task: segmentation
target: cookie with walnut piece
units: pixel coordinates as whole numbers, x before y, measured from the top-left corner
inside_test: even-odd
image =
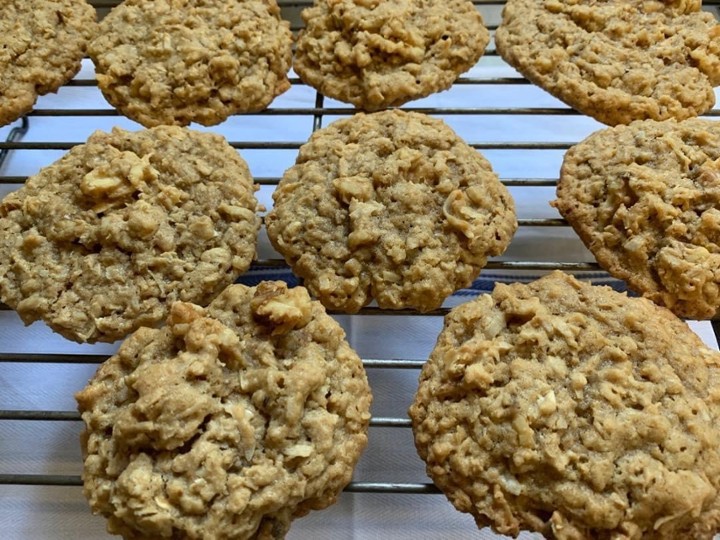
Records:
[[[713,87],[720,85],[720,25],[713,13],[702,11],[701,0],[508,0],[503,10],[503,18],[495,36],[498,53],[510,64],[531,81],[579,111],[609,125],[628,124],[635,120],[651,119],[658,120],[691,118],[710,110],[716,101]]]
[[[602,266],[615,276],[626,281],[632,289],[683,317],[705,319],[714,317],[720,308],[720,122],[702,119],[690,119],[680,122],[671,120],[662,122],[648,120],[598,131],[570,149],[565,156],[557,189],[557,200],[551,202],[569,222]]]
[[[95,9],[84,0],[4,0],[0,9],[0,126],[10,123],[30,111],[39,96],[56,91],[79,71],[88,41],[93,38],[97,29]]]
[[[98,86],[107,100],[123,114],[147,127],[162,125],[186,125],[195,122],[208,126],[220,123],[233,114],[264,110],[274,98],[291,88],[286,74],[290,70],[292,37],[288,22],[281,19],[280,10],[275,0],[126,0],[111,11],[101,22],[98,36],[90,42],[88,52],[96,67]]]
[[[108,517],[108,530],[127,539],[184,538],[283,539],[293,519],[333,504],[351,477],[354,466],[367,442],[371,396],[362,362],[346,342],[343,330],[301,286],[290,289],[282,282],[261,282],[256,288],[232,284],[205,309],[189,303],[173,303],[165,329],[141,328],[123,343],[117,354],[103,364],[84,390],[76,395],[86,428],[82,437],[84,492],[93,511]]]
[[[473,67],[482,55],[489,41],[489,33],[479,12],[470,0],[317,0],[301,13],[306,26],[299,35],[293,67],[302,80],[327,96],[350,103],[360,109],[371,111],[399,105],[449,88],[461,74]]]
[[[472,514],[479,527],[490,526],[501,534],[516,536],[523,530],[535,531],[559,540],[603,539],[652,540],[711,540],[720,529],[720,354],[704,345],[688,326],[667,310],[641,298],[630,298],[611,289],[581,282],[559,271],[528,284],[496,285],[494,291],[450,311],[436,345],[422,371],[418,390],[409,412],[417,448],[430,476],[458,510]]]
[[[513,199],[485,159],[440,120],[422,114],[393,110],[369,114],[360,113],[315,132],[301,149],[295,165],[286,172],[273,195],[274,207],[265,220],[270,240],[309,289],[328,308],[353,313],[375,299],[382,309],[410,308],[428,312],[436,308],[455,290],[469,285],[491,257],[503,253],[517,228]]]
[[[26,324],[41,319],[61,335],[78,342],[116,341],[142,326],[155,326],[165,319],[170,302],[180,300],[206,304],[248,268],[255,255],[256,237],[260,225],[254,186],[248,167],[238,153],[221,136],[175,127],[161,127],[131,133],[117,128],[110,133],[95,132],[86,143],[72,148],[68,154],[27,180],[26,184],[0,201],[0,299],[16,310]]]

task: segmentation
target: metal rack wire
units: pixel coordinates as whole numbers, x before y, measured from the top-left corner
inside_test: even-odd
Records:
[[[47,141],[22,141],[23,137],[37,118],[110,118],[120,116],[113,108],[48,108],[40,105],[9,133],[6,141],[0,143],[0,185],[17,187],[27,179],[26,175],[3,175],[3,162],[14,152],[32,152],[63,151],[83,142],[79,140]],[[566,107],[476,107],[408,107],[403,108],[439,116],[544,116],[557,118],[576,117],[580,114]],[[528,258],[490,260],[487,270],[510,271],[545,271],[555,269],[577,272],[600,272],[599,266],[593,261],[545,261]],[[6,352],[0,349],[0,364],[99,364],[107,358],[107,354],[67,354]],[[352,109],[338,106],[326,106],[324,97],[316,93],[314,107],[274,107],[251,116],[269,117],[278,116],[312,117],[312,132],[322,127],[328,117],[352,114]],[[370,482],[358,481],[350,484],[345,491],[358,493],[430,494],[439,492],[430,482],[421,483]],[[80,486],[80,476],[41,473],[21,474],[0,470],[0,485]],[[65,410],[0,410],[0,422],[80,422],[78,412]],[[506,141],[470,142],[478,150],[564,151],[577,141],[554,142],[550,141],[524,142]],[[520,76],[483,77],[469,76],[460,79],[455,85],[462,87],[491,88],[531,84]],[[276,141],[247,141],[231,140],[231,145],[240,150],[297,150],[305,140]],[[418,371],[423,364],[421,360],[401,359],[364,358],[363,363],[368,370],[396,369]],[[521,177],[504,177],[500,179],[506,186],[520,189],[553,188],[558,181],[554,178],[528,176]],[[556,218],[519,217],[520,228],[569,228],[564,220]],[[371,426],[377,428],[407,428],[411,424],[406,417],[373,417]],[[310,0],[279,0],[282,7],[292,17],[309,4]],[[409,311],[389,312],[366,307],[358,316],[370,315],[387,317],[417,315]],[[96,88],[96,81],[88,78],[79,78],[68,83],[67,88]],[[256,261],[255,267],[284,267],[284,261],[277,257]],[[92,4],[101,12],[118,4],[119,0],[91,0]],[[473,0],[481,10],[492,8],[499,10],[503,1]],[[255,178],[258,185],[275,186],[279,180],[277,175]],[[717,14],[720,0],[705,1]],[[720,117],[720,108],[706,113],[707,117]],[[448,309],[440,309],[428,315],[441,317]],[[498,57],[493,48],[485,54],[487,58]],[[293,77],[290,84],[301,87],[302,82]],[[493,31],[497,25],[490,16],[489,25]],[[0,311],[8,310],[8,306],[0,305]],[[714,326],[716,336],[720,328]]]

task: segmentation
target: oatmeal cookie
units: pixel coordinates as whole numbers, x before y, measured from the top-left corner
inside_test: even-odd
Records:
[[[94,512],[108,517],[108,530],[129,539],[186,538],[283,539],[292,519],[331,505],[351,478],[352,471],[367,442],[371,394],[361,361],[345,340],[344,331],[302,287],[289,289],[283,282],[262,282],[255,288],[232,284],[205,309],[189,303],[173,303],[165,329],[142,328],[129,337],[76,397],[86,428],[81,439],[84,457],[84,492]]]
[[[490,257],[503,253],[517,227],[513,200],[482,155],[461,140],[445,123],[422,114],[393,110],[369,114],[360,113],[314,133],[307,144],[302,145],[296,164],[287,171],[273,195],[275,206],[265,219],[270,240],[309,289],[328,308],[353,313],[375,299],[382,308],[398,309],[408,307],[427,312],[438,307],[451,292],[470,284]]]
[[[77,146],[57,162],[41,170],[20,189],[6,196],[0,203],[0,299],[16,310],[26,324],[41,319],[63,336],[80,342],[115,341],[141,326],[155,326],[167,316],[168,304],[177,300],[206,303],[248,268],[255,254],[256,237],[260,224],[252,179],[243,158],[221,137],[177,127],[161,127],[135,133],[115,128],[110,134],[95,132],[85,144]]]
[[[489,34],[478,11],[469,0],[315,0],[315,4],[301,13],[306,26],[299,35],[293,67],[302,80],[327,96],[350,103],[361,109],[374,110],[399,105],[449,88],[460,74],[471,68],[481,57],[489,41]]]
[[[4,0],[0,9],[0,127],[17,119],[31,110],[39,96],[56,91],[79,71],[88,41],[94,36],[97,28],[95,10],[83,0]]]
[[[259,111],[267,107],[275,97],[290,89],[287,73],[291,64],[291,35],[288,23],[280,19],[280,11],[275,0],[126,0],[101,21],[99,35],[89,45],[89,53],[96,66],[98,84],[106,99],[123,114],[147,127],[162,125],[186,125],[194,121],[207,126],[220,123],[232,114]]]
[[[639,119],[683,119],[696,116],[712,108],[715,101],[713,87],[720,84],[720,27],[711,13],[702,12],[700,0],[593,0],[582,2],[566,0],[508,0],[503,12],[503,19],[495,37],[498,51],[503,58],[530,80],[579,111],[609,125],[626,124]]]
[[[712,318],[720,307],[720,122],[698,119],[681,121],[639,121],[627,126],[618,126],[597,132],[568,151],[565,157],[557,190],[558,199],[552,203],[569,222],[602,266],[615,276],[626,281],[633,289],[659,304],[667,307],[680,316],[697,319]]]
[[[559,271],[529,284],[497,285],[492,293],[451,310],[431,357],[422,370],[418,392],[409,411],[418,452],[427,465],[427,472],[458,510],[472,514],[479,527],[490,526],[499,533],[515,536],[522,530],[536,531],[556,540],[711,540],[720,527],[720,353],[707,348],[683,321],[649,301],[580,282]]]

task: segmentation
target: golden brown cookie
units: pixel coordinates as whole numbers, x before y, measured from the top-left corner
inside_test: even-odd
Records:
[[[110,134],[95,132],[85,144],[77,146],[57,162],[41,170],[20,189],[6,196],[0,203],[0,299],[17,311],[26,324],[41,319],[63,336],[81,342],[118,340],[141,326],[154,326],[166,318],[169,303],[177,300],[206,303],[247,269],[255,254],[256,237],[260,224],[252,179],[244,160],[222,137],[175,127],[161,127],[137,132],[114,129]]]
[[[275,0],[126,0],[101,21],[99,36],[89,44],[89,53],[96,66],[98,84],[106,99],[123,114],[147,127],[162,125],[187,125],[192,122],[208,125],[218,124],[232,114],[259,111],[267,107],[275,97],[290,89],[287,73],[291,64],[291,35],[288,23],[280,19],[280,11]]]
[[[615,276],[628,282],[631,288],[657,303],[666,306],[680,316],[698,319],[714,317],[720,307],[720,122],[699,119],[681,121],[639,121],[627,126],[618,126],[597,132],[569,150],[565,157],[557,190],[558,199],[552,203],[569,222],[602,266]]]
[[[471,68],[481,57],[489,41],[489,34],[479,13],[470,0],[315,0],[314,5],[301,13],[306,26],[299,35],[293,67],[302,80],[327,96],[350,103],[361,109],[374,110],[399,105],[449,88],[459,75]]]
[[[39,96],[56,91],[79,71],[88,41],[94,36],[97,28],[95,9],[83,0],[3,0],[0,10],[0,126],[10,123],[31,110]]]
[[[495,37],[498,51],[503,58],[530,80],[579,111],[609,125],[626,124],[639,119],[683,119],[696,116],[712,108],[715,101],[713,87],[720,84],[720,26],[711,13],[701,12],[701,0],[592,0],[583,2],[564,0],[508,0],[503,12],[503,19]]]
[[[443,121],[417,113],[394,110],[368,114],[361,113],[336,122],[314,133],[307,144],[302,146],[296,162],[285,174],[273,196],[275,206],[265,219],[270,240],[313,294],[328,308],[353,313],[375,299],[381,308],[411,308],[426,312],[436,308],[455,290],[469,285],[490,258],[504,252],[517,227],[513,200],[488,163],[478,152],[458,137]]]
[[[294,518],[331,505],[351,478],[352,471],[367,442],[371,396],[362,362],[346,342],[343,330],[302,287],[290,289],[283,282],[262,282],[255,288],[232,284],[205,309],[183,302],[173,304],[165,329],[141,328],[124,342],[117,354],[104,363],[84,390],[76,395],[86,428],[82,438],[84,461],[84,492],[94,512],[108,517],[108,530],[129,539],[189,538],[282,539]]]
[[[418,392],[410,411],[416,446],[430,476],[458,510],[472,514],[479,527],[490,526],[498,533],[517,536],[521,530],[536,531],[556,540],[711,540],[720,527],[720,353],[707,348],[683,321],[649,301],[580,282],[559,271],[529,284],[497,285],[491,295],[486,295],[451,310],[431,357],[422,370]]]

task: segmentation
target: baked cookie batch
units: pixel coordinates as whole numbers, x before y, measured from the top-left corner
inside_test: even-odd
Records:
[[[99,23],[85,0],[7,0],[0,13],[0,126],[29,113],[39,95],[55,91],[75,75],[86,52],[95,64],[98,86],[110,104],[147,129],[95,134],[0,201],[0,298],[28,324],[40,319],[66,338],[81,342],[125,340],[76,397],[83,420],[84,492],[93,511],[107,517],[109,531],[127,539],[188,538],[280,539],[293,519],[333,504],[349,480],[367,441],[372,395],[362,363],[326,309],[353,314],[374,300],[380,308],[434,311],[456,290],[469,286],[490,258],[504,253],[518,227],[513,200],[487,160],[440,119],[391,108],[448,88],[482,56],[491,36],[470,0],[318,0],[302,14],[305,26],[295,42],[274,0],[126,0]],[[645,298],[634,298],[555,272],[531,283],[506,285],[452,309],[425,368],[409,412],[415,443],[429,475],[456,508],[500,533],[515,536],[526,530],[561,539],[711,539],[720,529],[720,354],[706,347],[679,317],[712,319],[720,306],[720,123],[695,117],[711,109],[720,76],[720,24],[695,1],[507,0],[496,36],[497,52],[524,76],[577,110],[609,125],[568,150],[553,203],[605,269]],[[283,282],[262,282],[255,287],[232,284],[253,261],[261,219],[252,176],[241,156],[221,136],[189,130],[190,122],[213,126],[234,114],[261,111],[288,88],[291,63],[302,80],[327,96],[353,104],[360,111],[313,133],[273,194],[274,205],[264,219],[270,241],[305,286],[290,288]]]

